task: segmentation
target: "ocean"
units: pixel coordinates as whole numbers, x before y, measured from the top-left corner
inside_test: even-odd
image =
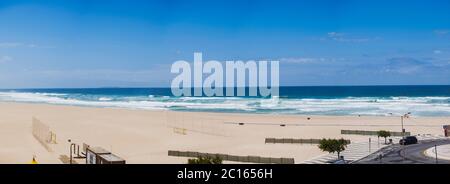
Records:
[[[103,88],[37,89],[0,89],[0,101],[11,102],[23,102],[81,106],[104,107],[156,110],[194,111],[209,112],[251,113],[268,114],[288,114],[311,115],[359,115],[382,116],[400,115],[406,113],[411,112],[413,116],[450,116],[450,85],[441,86],[348,86],[280,87],[280,96],[271,98],[255,97],[173,97],[170,88]]]

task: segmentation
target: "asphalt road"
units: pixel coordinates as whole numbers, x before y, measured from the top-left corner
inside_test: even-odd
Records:
[[[421,141],[417,144],[403,146],[398,144],[391,145],[384,148],[358,161],[352,162],[355,164],[436,164],[436,159],[431,157],[425,156],[424,152],[429,148],[433,148],[436,144],[437,146],[446,144],[450,144],[450,139],[442,139],[440,140],[431,140]],[[450,164],[450,160],[446,160],[438,159],[437,164]],[[380,160],[380,153],[383,156]]]

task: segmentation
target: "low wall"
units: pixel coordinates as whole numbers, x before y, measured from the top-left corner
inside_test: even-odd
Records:
[[[378,131],[373,131],[357,130],[341,130],[341,134],[346,134],[359,135],[376,136]],[[402,132],[390,132],[391,134],[391,136],[397,137],[401,137],[403,136]],[[409,136],[412,134],[409,132],[405,132],[404,136]]]
[[[302,139],[284,138],[266,138],[265,141],[265,143],[274,143],[291,144],[319,144],[322,139]],[[351,142],[350,140],[346,140],[349,145]]]
[[[218,157],[222,159],[224,161],[245,162],[252,163],[273,164],[294,164],[294,158],[274,158],[270,157],[248,156],[240,156],[223,154],[215,153],[205,153],[197,152],[183,151],[179,151],[169,150],[168,152],[168,156],[185,157],[190,157],[195,158],[200,156],[209,157]]]

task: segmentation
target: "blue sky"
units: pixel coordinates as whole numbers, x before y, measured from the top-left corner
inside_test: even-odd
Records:
[[[445,0],[425,1],[404,0],[392,1],[331,0],[299,1],[239,0],[215,1],[180,1],[176,0],[156,1],[39,1],[5,0],[0,2],[0,88],[95,87],[107,87],[111,86],[134,87],[169,86],[174,75],[170,74],[170,65],[178,59],[193,61],[193,51],[203,51],[204,60],[250,60],[268,59],[280,61],[280,85],[373,85],[450,84],[450,1]]]

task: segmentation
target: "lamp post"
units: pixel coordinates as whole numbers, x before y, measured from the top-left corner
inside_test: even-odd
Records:
[[[401,125],[402,131],[401,129],[402,135],[402,142],[401,140],[402,144],[403,157],[403,161],[405,160],[406,154],[405,149],[404,151],[405,137],[404,121],[404,118],[409,118],[409,115],[412,113],[410,112],[407,113],[401,116]]]
[[[405,134],[404,123],[404,118],[409,118],[409,115],[412,113],[410,112],[407,113],[401,116],[401,123],[402,133],[402,137],[403,139]]]
[[[404,118],[409,118],[409,117],[411,114],[411,112],[409,112],[401,116],[401,122],[402,134],[402,138],[406,137],[405,136],[404,122]]]

